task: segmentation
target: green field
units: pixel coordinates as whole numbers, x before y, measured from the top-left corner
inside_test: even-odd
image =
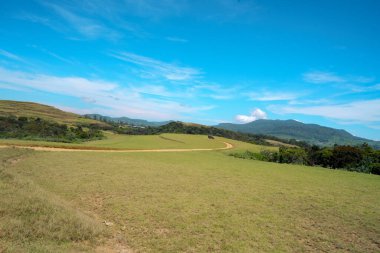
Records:
[[[1,166],[0,179],[0,251],[11,252],[227,252],[380,252],[380,176],[319,168],[271,163],[233,158],[227,155],[228,150],[220,151],[161,153],[45,152],[3,147],[0,151]],[[238,149],[260,150],[261,147],[229,140]],[[180,140],[197,139],[192,136],[183,136]]]
[[[204,135],[169,134],[153,135],[122,135],[110,133],[105,134],[106,139],[77,143],[65,143],[41,141],[35,141],[12,139],[0,139],[0,145],[15,145],[36,146],[59,147],[86,148],[111,149],[183,149],[206,148],[221,148],[226,146],[223,142],[227,140],[222,138],[208,139],[208,137]],[[247,147],[257,149],[261,146],[248,144]],[[243,148],[247,145],[240,142],[240,144]],[[231,144],[235,142],[228,140]]]

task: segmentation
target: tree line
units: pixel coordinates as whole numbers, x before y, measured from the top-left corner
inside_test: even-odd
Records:
[[[12,138],[32,140],[57,141],[58,142],[78,142],[104,138],[104,136],[100,130],[90,126],[84,127],[80,125],[74,126],[70,126],[49,121],[39,118],[27,117],[5,116],[0,116],[0,138]]]
[[[264,150],[259,153],[255,153],[248,151],[241,153],[232,153],[231,155],[240,158],[282,163],[297,164],[311,166],[320,166],[333,169],[342,169],[346,170],[380,175],[380,150],[376,150],[364,142],[363,144],[358,146],[340,145],[335,145],[332,147],[320,147],[315,145],[306,147],[280,147],[278,152]]]

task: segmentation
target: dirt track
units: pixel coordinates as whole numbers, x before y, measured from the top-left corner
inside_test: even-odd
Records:
[[[225,147],[221,148],[208,148],[186,149],[93,149],[79,148],[81,149],[75,148],[76,149],[70,148],[46,147],[38,146],[34,146],[12,145],[0,145],[0,148],[14,147],[21,148],[31,149],[39,151],[52,151],[77,152],[99,152],[122,153],[127,153],[150,152],[184,152],[201,151],[205,151],[224,150],[233,148],[233,145],[229,143],[225,142],[224,141]]]

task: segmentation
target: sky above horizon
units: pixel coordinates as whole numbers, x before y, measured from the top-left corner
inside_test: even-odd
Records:
[[[258,119],[293,119],[306,123],[313,123],[346,130],[357,136],[380,141],[380,0],[294,0],[290,1],[274,0],[124,0],[116,1],[94,0],[28,1],[15,0],[0,2],[0,99],[4,99],[39,102],[77,113],[97,113],[110,116],[123,116],[157,121],[168,120],[178,120],[213,125],[223,122],[245,123]]]

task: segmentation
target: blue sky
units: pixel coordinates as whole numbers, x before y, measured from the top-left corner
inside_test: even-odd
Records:
[[[357,136],[380,140],[380,0],[320,0],[316,1],[298,0],[289,1],[275,0],[127,0],[113,1],[97,0],[25,1],[15,0],[0,2],[0,99],[7,99],[40,102],[78,113],[97,113],[113,116],[124,116],[154,120],[179,120],[213,125],[222,122],[244,123],[262,118],[275,119],[291,119],[345,129]]]

